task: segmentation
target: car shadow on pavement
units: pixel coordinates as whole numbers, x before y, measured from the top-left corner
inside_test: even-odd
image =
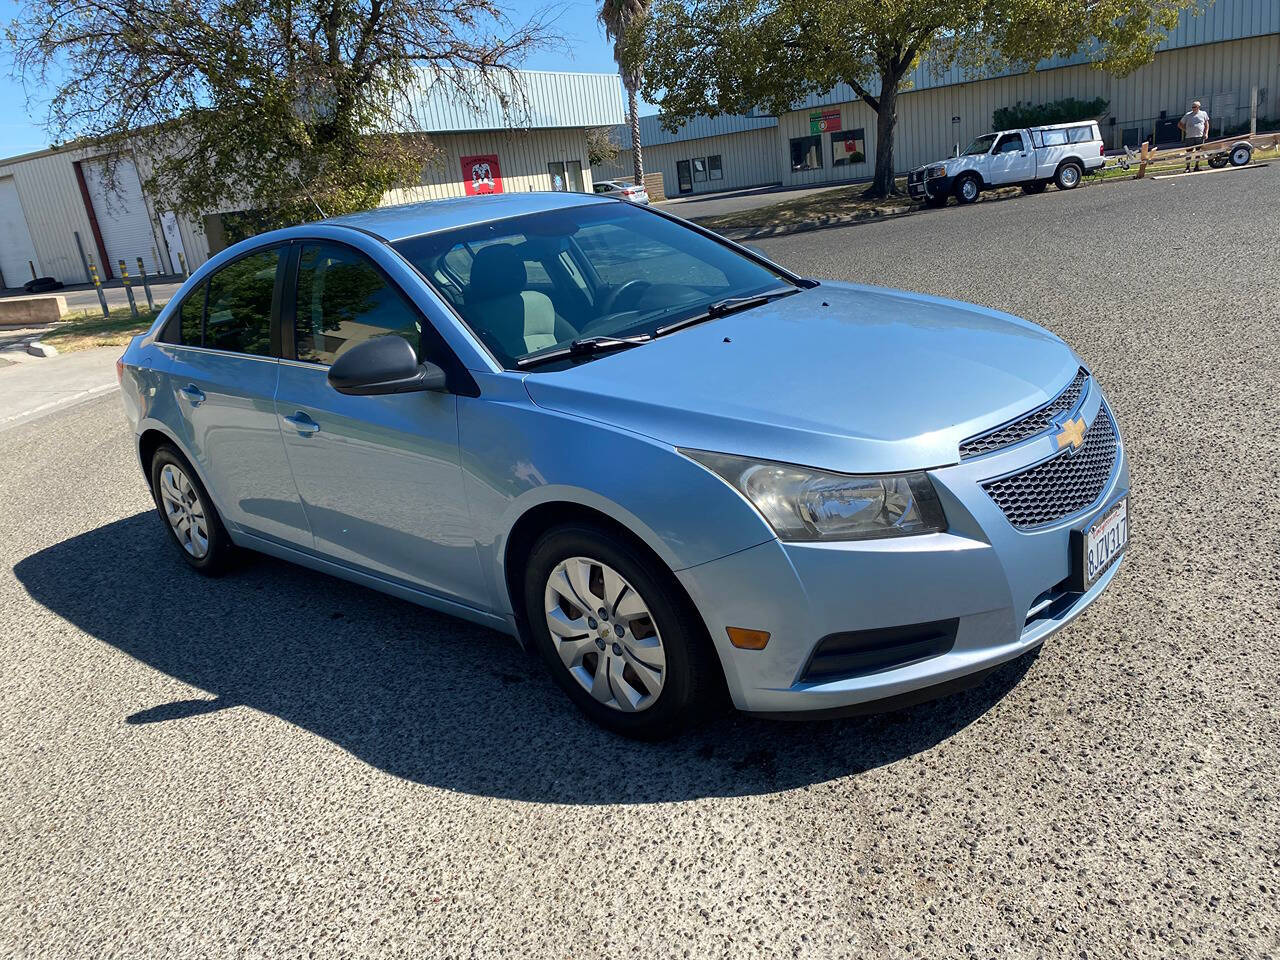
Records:
[[[231,707],[264,711],[329,740],[367,763],[399,778],[468,793],[561,804],[637,803],[756,794],[826,782],[907,758],[957,733],[996,703],[1030,669],[1031,654],[1004,666],[968,692],[896,712],[849,719],[792,723],[751,718],[726,710],[684,736],[662,744],[634,743],[600,730],[581,717],[534,657],[523,653],[510,638],[350,583],[252,553],[221,579],[205,579],[184,565],[153,512],[125,518],[49,547],[16,563],[15,575],[35,600],[76,627],[142,663],[206,692],[171,703],[142,703],[122,720],[129,724],[176,723]]]

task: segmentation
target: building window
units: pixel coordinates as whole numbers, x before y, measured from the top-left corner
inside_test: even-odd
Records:
[[[859,128],[850,130],[830,133],[831,143],[832,165],[836,167],[846,165],[864,163],[866,159],[864,129]]]
[[[551,190],[557,192],[566,192],[570,189],[567,182],[565,166],[564,162],[554,161],[548,163],[548,168],[551,181]]]
[[[822,168],[821,135],[812,135],[790,139],[790,145],[791,167],[792,171],[799,171]]]
[[[705,182],[707,178],[706,158],[695,158],[692,160],[693,176],[694,182]]]
[[[707,157],[707,162],[708,176],[710,180],[719,180],[723,179],[721,156],[715,155]]]

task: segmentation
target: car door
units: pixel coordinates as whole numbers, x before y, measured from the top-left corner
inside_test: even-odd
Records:
[[[276,410],[299,495],[314,535],[314,550],[331,560],[479,607],[486,604],[472,529],[464,496],[459,451],[456,397],[450,392],[420,392],[380,396],[350,396],[338,392],[327,382],[328,366],[355,344],[377,336],[404,336],[420,351],[422,342],[431,343],[433,351],[447,349],[428,327],[429,322],[370,258],[350,247],[329,240],[295,244],[287,297],[286,352],[276,397]]]
[[[166,400],[175,414],[174,430],[197,466],[224,520],[243,530],[292,544],[309,542],[311,536],[286,457],[275,410],[275,393],[279,371],[277,318],[283,277],[282,246],[253,251],[219,268],[187,295],[158,346],[164,357]]]
[[[1002,135],[997,141],[987,160],[987,182],[995,185],[1022,182],[1033,179],[1035,159],[1034,154],[1022,133],[1016,132]]]

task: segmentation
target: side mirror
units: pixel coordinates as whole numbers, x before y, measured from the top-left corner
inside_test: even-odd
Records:
[[[414,349],[404,338],[394,335],[387,335],[365,341],[353,347],[336,360],[329,370],[328,381],[336,391],[350,395],[382,395],[421,391],[443,390],[446,386],[446,374],[442,368],[430,362],[419,363]]]

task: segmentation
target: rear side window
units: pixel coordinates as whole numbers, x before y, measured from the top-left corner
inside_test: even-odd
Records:
[[[295,331],[296,358],[301,361],[330,364],[357,343],[380,336],[393,335],[402,336],[418,351],[421,332],[421,321],[417,311],[370,260],[350,248],[332,244],[307,244],[302,249],[298,270]]]
[[[272,356],[271,331],[272,302],[281,251],[277,248],[248,255],[227,265],[212,275],[208,282],[208,292],[204,344],[208,348],[260,356]]]
[[[203,341],[203,322],[207,285],[202,283],[185,298],[179,309],[179,318],[176,324],[171,321],[166,326],[165,342],[194,346],[201,346]]]
[[[1095,138],[1093,125],[1087,125],[1078,127],[1069,128],[1068,133],[1070,143],[1076,143],[1089,142]]]

